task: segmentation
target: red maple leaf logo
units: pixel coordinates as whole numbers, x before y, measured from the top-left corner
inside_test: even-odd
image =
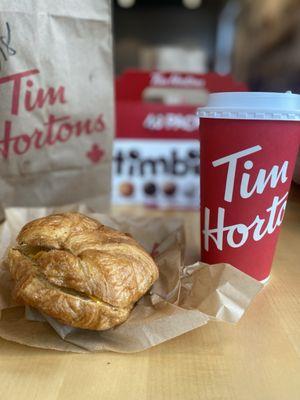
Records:
[[[105,153],[105,151],[97,144],[93,144],[91,148],[86,154],[86,156],[90,159],[92,163],[98,163],[103,157]]]

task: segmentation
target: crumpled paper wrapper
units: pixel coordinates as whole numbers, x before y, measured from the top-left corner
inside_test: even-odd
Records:
[[[228,264],[210,265],[198,262],[193,265],[184,266],[184,230],[180,219],[144,218],[115,218],[100,214],[90,214],[91,216],[112,227],[129,233],[143,245],[153,256],[159,268],[160,276],[150,291],[138,302],[127,321],[118,327],[102,332],[79,329],[66,326],[32,308],[16,306],[11,297],[11,281],[9,273],[1,263],[0,270],[0,337],[12,341],[34,347],[74,352],[111,351],[128,353],[141,351],[200,327],[211,321],[238,322],[253,299],[264,285]],[[8,246],[14,244],[17,233],[25,223],[33,219],[47,215],[59,209],[42,208],[34,209],[11,208],[6,210],[6,220],[0,229],[0,259],[4,258]],[[84,207],[78,211],[87,212]]]

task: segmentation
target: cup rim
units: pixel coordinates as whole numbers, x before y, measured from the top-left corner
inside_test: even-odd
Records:
[[[197,112],[197,116],[201,118],[237,119],[254,120],[271,120],[294,121],[300,121],[300,95],[289,92],[284,93],[276,92],[225,92],[211,93],[209,96],[207,106],[198,108]]]

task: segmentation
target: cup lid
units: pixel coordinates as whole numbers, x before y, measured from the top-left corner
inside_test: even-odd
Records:
[[[296,121],[300,121],[300,95],[292,93],[289,91],[284,93],[266,92],[231,92],[213,93],[209,95],[207,106],[198,108],[197,112],[197,116],[201,118],[237,119],[262,120],[275,120]]]

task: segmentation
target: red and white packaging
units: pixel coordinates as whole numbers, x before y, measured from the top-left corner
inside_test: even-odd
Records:
[[[117,132],[114,145],[113,182],[113,191],[112,195],[114,204],[137,204],[163,208],[175,208],[194,209],[199,207],[199,142],[198,133],[199,121],[196,115],[197,103],[205,105],[209,93],[214,91],[247,90],[244,85],[233,81],[230,76],[222,76],[212,73],[202,75],[187,73],[160,72],[156,71],[150,72],[132,70],[126,72],[117,79],[116,86],[117,121]]]
[[[226,262],[261,281],[268,279],[281,223],[283,219],[300,140],[300,96],[288,93],[217,93],[210,96],[207,107],[199,109],[201,148],[201,245],[202,261],[210,263]]]

